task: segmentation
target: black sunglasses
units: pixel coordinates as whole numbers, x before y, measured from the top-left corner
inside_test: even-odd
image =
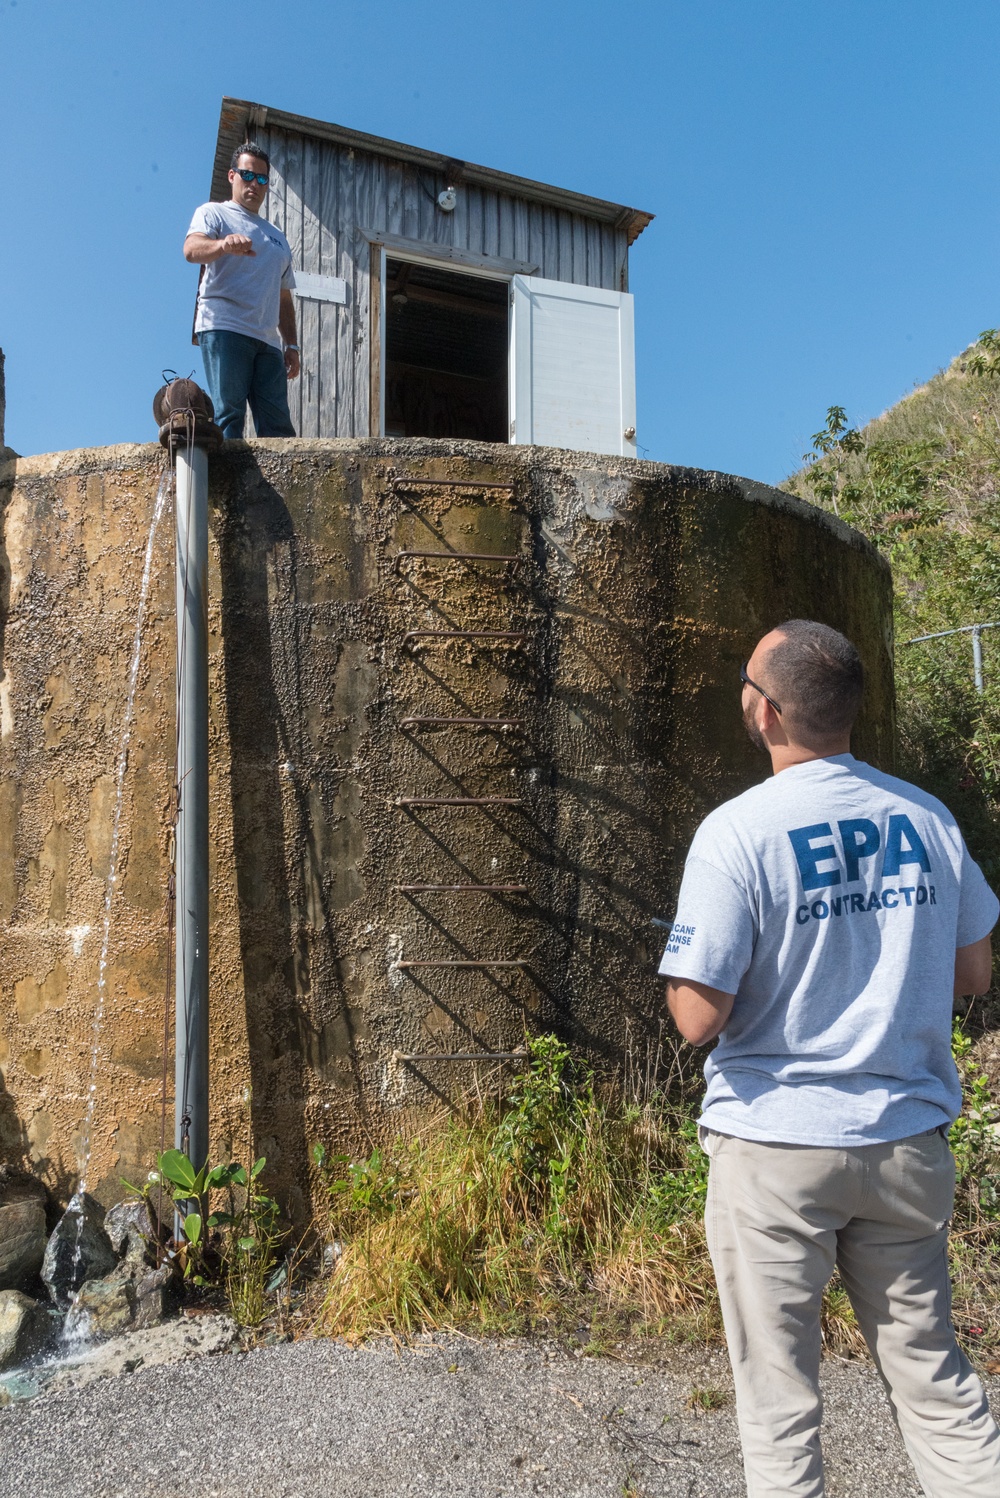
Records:
[[[748,660],[743,662],[740,668],[740,678],[742,683],[749,685],[761,695],[772,707],[780,716],[782,710],[775,700],[748,676],[746,668],[748,664]]]
[[[248,169],[244,169],[234,168],[237,174],[244,182],[248,184],[255,180],[262,186],[267,186],[269,183],[269,176],[265,174],[261,174]]]

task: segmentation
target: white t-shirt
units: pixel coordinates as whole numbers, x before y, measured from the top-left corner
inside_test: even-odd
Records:
[[[705,1066],[707,1089],[701,1120],[710,1129],[745,1139],[836,1147],[887,1142],[952,1122],[961,1108],[960,1086],[951,1051],[955,950],[987,936],[997,920],[1000,904],[969,854],[953,817],[937,799],[846,754],[793,766],[716,809],[701,823],[689,851],[673,926],[659,972],[735,994],[731,1016]]]
[[[194,332],[218,329],[236,332],[282,348],[278,325],[281,289],[292,290],[295,285],[290,247],[284,235],[260,215],[252,214],[233,201],[205,203],[197,209],[187,231],[219,239],[235,233],[252,239],[255,256],[226,255],[205,266],[200,280]]]

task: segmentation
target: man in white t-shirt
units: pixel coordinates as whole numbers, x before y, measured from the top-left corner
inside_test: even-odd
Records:
[[[747,1483],[751,1498],[782,1494],[819,1498],[824,1492],[820,1441],[820,1313],[823,1290],[837,1266],[925,1493],[935,1498],[999,1498],[1000,1436],[980,1382],[957,1343],[951,1323],[947,1239],[954,1192],[954,1165],[946,1134],[962,1103],[950,1042],[954,997],[987,990],[991,976],[990,934],[1000,910],[948,809],[927,793],[854,759],[848,749],[863,690],[861,660],[847,638],[822,624],[793,619],[764,637],[742,669],[744,722],[753,742],[770,755],[774,776],[712,812],[698,829],[687,858],[675,919],[662,963],[670,1011],[683,1036],[696,1045],[719,1039],[707,1062],[700,1137],[711,1161],[705,1223],[734,1373]]]
[[[288,408],[287,379],[297,377],[299,370],[291,251],[284,235],[259,214],[269,185],[270,157],[252,141],[234,150],[229,177],[232,196],[228,202],[203,204],[194,213],[184,244],[185,259],[201,266],[194,334],[201,347],[216,422],[227,438],[242,437],[248,401],[257,436],[296,436]]]

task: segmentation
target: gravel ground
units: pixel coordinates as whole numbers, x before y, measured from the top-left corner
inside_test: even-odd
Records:
[[[498,1498],[526,1493],[564,1498],[717,1498],[744,1493],[727,1361],[721,1352],[672,1350],[657,1367],[574,1356],[533,1346],[486,1343],[453,1337],[421,1340],[400,1354],[384,1343],[353,1350],[330,1342],[306,1341],[151,1368],[0,1409],[0,1496],[25,1498],[319,1498]],[[875,1373],[865,1365],[830,1362],[824,1369],[828,1498],[920,1498]],[[692,1389],[710,1390],[722,1407],[704,1413],[690,1408]],[[992,1394],[1000,1405],[1000,1380],[993,1379]]]

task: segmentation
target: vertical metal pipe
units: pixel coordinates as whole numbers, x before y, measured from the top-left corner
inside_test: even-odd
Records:
[[[177,788],[178,792],[176,909],[177,913],[175,1092],[175,1143],[199,1170],[208,1156],[208,1023],[209,1019],[208,864],[208,665],[207,653],[208,461],[205,450],[179,444],[176,453]]]
[[[972,637],[975,685],[977,693],[982,694],[984,690],[984,684],[982,650],[981,627],[977,625],[972,628]]]

